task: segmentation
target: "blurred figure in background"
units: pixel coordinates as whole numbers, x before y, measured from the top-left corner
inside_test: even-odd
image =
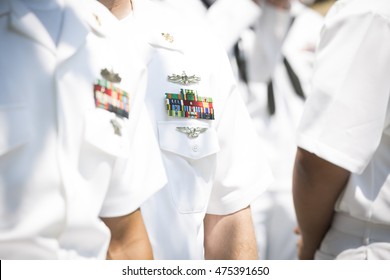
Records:
[[[245,95],[247,107],[253,120],[262,143],[266,148],[267,157],[275,177],[275,181],[265,194],[252,204],[253,215],[257,234],[259,250],[266,259],[297,259],[296,243],[297,239],[293,231],[296,225],[296,220],[292,197],[292,172],[296,147],[296,131],[302,112],[305,100],[310,90],[310,81],[313,69],[314,54],[323,22],[323,16],[297,1],[292,1],[290,12],[290,25],[276,64],[275,69],[270,79],[265,83],[259,83],[250,79],[246,89],[241,90]]]
[[[251,78],[257,81],[268,81],[279,58],[282,44],[289,26],[291,17],[289,13],[290,5],[290,0],[180,0],[154,0],[172,9],[194,23],[202,26],[204,25],[213,32],[215,38],[229,54],[236,77],[239,76],[237,66],[236,58],[237,47],[240,43],[241,38],[248,30],[252,30],[255,34],[253,44],[248,60],[254,62],[247,66],[252,67],[250,72],[257,73]]]

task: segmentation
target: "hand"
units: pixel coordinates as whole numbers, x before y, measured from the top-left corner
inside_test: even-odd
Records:
[[[297,255],[298,259],[303,260],[315,259],[314,258],[314,253],[312,250],[308,252],[306,252],[306,251],[302,237],[301,232],[299,227],[295,227],[297,228],[294,228],[294,233],[299,236],[298,237],[296,245],[297,247]]]
[[[298,234],[297,244],[296,242],[297,250],[297,254],[299,259],[301,259],[302,252],[303,242],[301,234],[300,229],[301,228],[298,227],[294,228],[294,232],[297,236]]]

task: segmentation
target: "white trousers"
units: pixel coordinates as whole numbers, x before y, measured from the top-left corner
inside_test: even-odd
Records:
[[[316,252],[315,259],[324,260],[324,259],[365,260],[390,260],[390,226],[381,224],[374,224],[339,213],[336,213],[335,217],[332,225],[321,244],[320,249]]]

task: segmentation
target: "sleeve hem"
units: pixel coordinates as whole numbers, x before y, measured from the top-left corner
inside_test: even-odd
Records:
[[[322,158],[328,161],[353,173],[361,174],[364,170],[366,168],[367,164],[351,157],[332,147],[320,142],[313,139],[309,136],[301,135],[298,138],[298,145],[299,147],[317,155],[317,156]]]
[[[261,195],[265,192],[266,189],[270,186],[274,179],[268,178],[265,184],[263,183],[261,187],[257,184],[253,186],[240,196],[223,203],[218,206],[211,207],[209,206],[206,212],[207,214],[220,215],[226,215],[234,213],[247,207],[248,206]]]
[[[116,199],[112,199],[104,204],[104,208],[101,212],[99,216],[108,218],[111,217],[117,217],[126,215],[131,213],[140,208],[143,203],[162,188],[167,182],[165,177],[165,180],[156,181],[153,186],[147,187],[143,187],[144,190],[151,190],[148,192],[142,192],[142,195],[135,196],[134,194],[130,196],[123,196]]]

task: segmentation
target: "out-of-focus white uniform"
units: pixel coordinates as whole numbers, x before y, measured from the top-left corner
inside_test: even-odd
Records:
[[[294,0],[291,10],[292,23],[282,47],[278,62],[272,75],[272,81],[275,112],[270,114],[268,105],[270,101],[267,83],[259,83],[252,80],[250,75],[255,72],[249,72],[249,83],[241,83],[241,89],[248,109],[260,138],[275,177],[275,181],[265,194],[257,199],[251,206],[257,235],[260,258],[271,259],[296,259],[297,255],[296,248],[296,236],[293,231],[297,224],[292,198],[292,171],[296,149],[296,131],[303,110],[304,100],[296,91],[283,60],[287,60],[299,80],[306,97],[310,92],[310,81],[313,70],[314,52],[323,23],[323,17],[309,8]],[[251,52],[255,35],[253,31],[249,30],[242,37],[243,54]]]
[[[174,16],[158,4],[146,0],[134,1],[134,16],[141,24],[151,46],[148,68],[149,81],[146,96],[146,101],[151,117],[154,121],[155,131],[162,153],[168,178],[168,184],[142,206],[142,211],[153,247],[155,259],[202,259],[204,255],[203,243],[204,239],[203,222],[206,213],[220,215],[231,214],[248,206],[269,185],[272,178],[269,168],[264,159],[264,155],[258,144],[258,138],[241,97],[237,90],[227,56],[206,30]],[[179,84],[184,78],[196,81]]]
[[[131,213],[139,207],[141,203],[162,186],[166,180],[162,162],[143,101],[145,86],[145,66],[128,47],[121,49],[114,32],[118,27],[118,22],[108,10],[96,1],[68,1],[24,2],[16,0],[0,2],[0,82],[1,86],[0,103],[0,259],[44,259],[105,258],[110,238],[109,230],[99,217],[115,217]],[[56,31],[47,20],[52,12],[63,17]],[[121,81],[111,82],[101,73],[104,69],[120,75]],[[127,35],[134,39],[136,35],[130,30]],[[132,62],[131,66],[123,63],[125,59]]]
[[[390,71],[390,2],[385,0],[350,0],[346,1],[340,0],[335,5],[326,19],[319,46],[313,81],[313,91],[307,102],[300,127],[298,145],[304,149],[351,172],[349,180],[335,207],[335,216],[331,227],[324,239],[316,255],[316,259],[390,259],[390,184],[389,180],[390,166],[390,144],[389,129],[390,121],[389,108],[390,82],[388,78]]]
[[[267,82],[272,74],[276,64],[279,61],[281,48],[290,22],[291,17],[288,11],[281,10],[263,2],[261,8],[251,0],[226,0],[208,1],[214,2],[208,10],[201,0],[153,0],[159,2],[197,24],[202,25],[206,24],[216,39],[228,53],[236,78],[238,78],[236,63],[233,51],[234,46],[249,29],[253,30],[254,36],[249,47],[245,47],[249,52],[245,54],[247,58],[249,70],[252,81],[261,82]]]

